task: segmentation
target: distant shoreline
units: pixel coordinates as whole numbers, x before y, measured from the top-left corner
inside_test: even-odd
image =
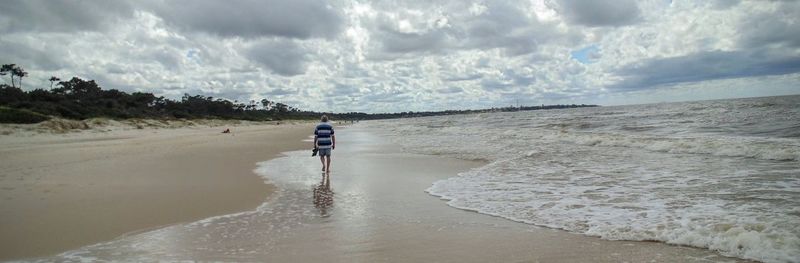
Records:
[[[134,119],[181,120],[209,119],[261,121],[302,120],[314,120],[324,113],[334,120],[351,121],[444,115],[507,111],[555,109],[585,107],[596,107],[599,105],[573,104],[562,104],[556,105],[495,107],[482,109],[430,111],[415,112],[411,111],[391,113],[367,113],[361,112],[331,113],[304,110],[276,101],[271,101],[265,98],[246,102],[231,101],[227,99],[201,95],[184,94],[180,101],[156,96],[152,93],[140,92],[129,93],[113,89],[104,91],[94,80],[86,80],[76,77],[66,81],[53,77],[52,81],[59,81],[55,88],[24,91],[19,87],[0,84],[0,94],[5,94],[0,100],[0,123],[37,123],[53,118],[59,118],[73,120],[84,120],[97,117],[123,120]]]
[[[171,129],[214,127],[236,127],[258,125],[282,125],[289,124],[308,123],[313,122],[308,120],[276,121],[257,121],[235,120],[207,119],[143,119],[135,118],[118,120],[107,118],[94,118],[82,120],[76,120],[57,118],[53,118],[42,122],[31,124],[22,124],[0,123],[0,136],[20,134],[30,136],[38,134],[70,134],[86,132],[99,133],[105,133],[132,130],[148,130]]]

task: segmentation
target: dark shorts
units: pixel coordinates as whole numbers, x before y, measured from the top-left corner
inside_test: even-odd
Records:
[[[321,156],[331,156],[331,148],[322,148],[318,149],[318,155]]]

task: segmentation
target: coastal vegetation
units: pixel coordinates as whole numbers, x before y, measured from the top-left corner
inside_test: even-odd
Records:
[[[50,117],[39,113],[24,109],[17,109],[5,107],[0,106],[0,123],[17,123],[21,124],[38,123],[50,119]]]
[[[129,93],[115,89],[104,90],[93,80],[86,80],[76,77],[64,81],[54,76],[49,79],[50,89],[37,88],[29,91],[22,90],[22,79],[28,75],[23,69],[13,64],[2,65],[1,75],[10,75],[12,85],[0,84],[0,123],[35,123],[47,120],[50,116],[67,119],[80,120],[92,118],[133,119],[225,119],[259,121],[281,120],[294,119],[292,120],[316,119],[323,113],[298,109],[287,104],[266,99],[239,102],[208,96],[184,94],[180,100],[173,100],[145,92],[137,92]],[[470,110],[459,110],[387,113],[367,113],[359,112],[337,113],[327,113],[333,119],[345,121],[429,116],[486,112],[591,107],[597,105],[565,105],[524,106]]]

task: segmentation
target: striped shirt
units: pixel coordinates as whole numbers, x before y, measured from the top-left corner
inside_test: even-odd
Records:
[[[320,122],[316,127],[314,132],[317,143],[317,147],[320,149],[328,149],[332,147],[332,141],[330,137],[334,135],[334,130],[331,124],[327,122]]]

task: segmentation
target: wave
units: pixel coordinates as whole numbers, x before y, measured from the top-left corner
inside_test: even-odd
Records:
[[[522,222],[617,240],[645,240],[707,248],[729,256],[772,262],[797,262],[800,257],[800,175],[800,141],[794,128],[799,127],[800,95],[796,97],[628,106],[585,109],[430,117],[370,123],[389,138],[413,153],[443,155],[459,158],[487,160],[488,165],[436,183],[427,190],[431,194],[446,199],[451,206]]]
[[[624,147],[639,148],[657,152],[685,154],[708,154],[717,156],[753,158],[767,160],[792,161],[800,160],[800,145],[796,145],[796,140],[786,140],[778,138],[763,139],[759,138],[737,137],[663,137],[641,136],[625,134],[600,133],[596,132],[587,133],[575,132],[557,132],[559,133],[541,134],[542,141],[556,141],[567,142],[587,146]]]
[[[674,187],[668,191],[659,188],[669,188],[676,184],[663,176],[648,176],[640,174],[623,178],[611,178],[600,175],[607,172],[602,168],[587,170],[560,169],[554,165],[524,165],[531,161],[526,156],[513,160],[499,161],[461,174],[457,177],[436,182],[425,192],[443,199],[452,207],[505,218],[519,222],[547,227],[614,240],[655,241],[711,249],[728,256],[771,262],[796,262],[800,253],[800,230],[797,223],[800,207],[787,205],[786,211],[774,212],[752,203],[741,202],[704,196],[690,190],[694,186]],[[686,184],[704,188],[712,183],[699,177],[682,180]],[[797,190],[791,190],[788,198],[797,194]],[[725,194],[710,189],[713,195]]]

